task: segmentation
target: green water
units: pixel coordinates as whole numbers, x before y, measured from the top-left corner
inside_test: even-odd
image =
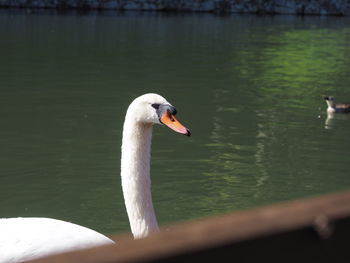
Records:
[[[175,133],[164,127],[155,127],[152,157],[152,176],[154,205],[161,225],[240,210],[285,201],[349,189],[350,117],[342,116],[327,120],[326,106],[320,95],[328,94],[350,102],[350,18],[323,17],[265,16],[220,16],[209,14],[111,13],[71,13],[59,14],[51,11],[31,12],[1,10],[0,18],[0,217],[35,216],[53,217],[81,224],[105,233],[129,232],[129,226],[122,198],[119,174],[122,122],[128,105],[136,96],[149,92],[156,92],[167,98],[178,110],[178,119],[193,132],[190,138]]]

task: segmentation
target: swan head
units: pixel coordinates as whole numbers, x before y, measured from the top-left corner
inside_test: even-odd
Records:
[[[177,132],[185,135],[190,136],[191,132],[177,120],[175,116],[177,112],[176,108],[169,103],[166,99],[159,95],[152,93],[148,93],[150,94],[145,94],[136,98],[130,105],[127,112],[127,116],[135,122],[152,125],[155,124],[163,124],[173,130]]]

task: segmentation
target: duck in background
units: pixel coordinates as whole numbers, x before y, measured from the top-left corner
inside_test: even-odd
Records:
[[[330,96],[323,96],[323,97],[326,102],[328,106],[327,111],[327,113],[331,114],[334,113],[350,113],[350,103],[336,103],[334,97]]]
[[[336,103],[334,97],[330,96],[323,96],[323,98],[326,102],[328,106],[327,109],[327,117],[325,121],[325,129],[330,129],[334,128],[335,124],[335,119],[342,120],[349,120],[350,114],[337,114],[340,113],[350,113],[350,103]]]

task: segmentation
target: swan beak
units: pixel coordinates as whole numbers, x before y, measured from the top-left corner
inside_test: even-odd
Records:
[[[176,119],[174,115],[170,114],[168,111],[164,113],[160,120],[160,121],[171,129],[179,133],[189,136],[191,135],[191,132]]]

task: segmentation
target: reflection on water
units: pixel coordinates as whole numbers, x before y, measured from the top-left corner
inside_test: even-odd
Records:
[[[346,113],[335,113],[327,112],[327,116],[325,120],[325,129],[330,129],[334,128],[337,124],[337,122],[346,121],[350,121],[350,114]]]
[[[1,112],[0,147],[0,216],[42,216],[59,218],[91,227],[105,233],[128,231],[128,224],[120,187],[119,166],[122,123],[128,105],[134,97],[147,92],[156,92],[161,94],[177,107],[179,119],[194,133],[190,138],[180,136],[163,127],[155,127],[152,157],[152,180],[155,208],[161,224],[201,217],[293,199],[346,189],[350,186],[350,179],[347,175],[349,150],[348,132],[350,125],[347,115],[327,116],[322,94],[333,94],[343,98],[349,98],[350,77],[347,71],[349,67],[349,18],[274,16],[217,16],[210,14],[107,13],[67,14],[48,13],[31,14],[0,12],[0,31],[3,40],[0,45]]]

